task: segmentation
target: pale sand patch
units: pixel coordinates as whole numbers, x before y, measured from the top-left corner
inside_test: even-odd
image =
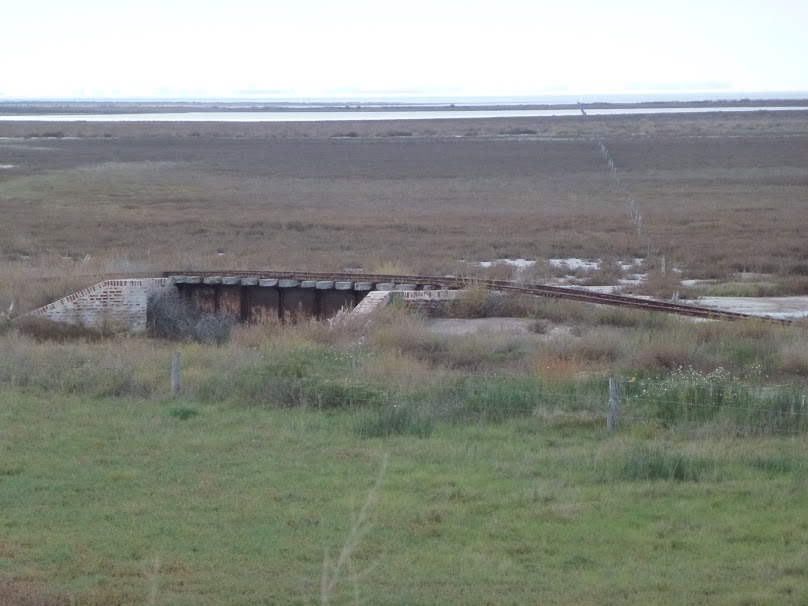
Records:
[[[504,318],[461,319],[449,318],[436,319],[429,321],[428,328],[432,333],[447,335],[470,335],[480,333],[486,334],[521,335],[529,334],[538,338],[544,338],[570,333],[570,327],[564,325],[554,326],[545,333],[540,334],[533,331],[532,327],[537,321],[536,319],[522,318]]]
[[[789,318],[808,317],[808,296],[796,296],[792,297],[700,297],[695,303],[700,306],[711,307],[728,311],[779,318]]]
[[[490,333],[511,334],[526,334],[530,332],[530,327],[536,320],[521,318],[490,318],[468,319],[445,318],[432,320],[428,324],[430,331],[440,334],[457,335],[464,335],[473,334],[483,331]]]

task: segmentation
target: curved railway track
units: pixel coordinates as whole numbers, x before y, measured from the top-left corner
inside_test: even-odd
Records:
[[[479,286],[494,290],[560,299],[571,300],[597,304],[646,310],[698,318],[728,320],[759,319],[782,324],[792,324],[791,320],[766,317],[680,303],[667,302],[615,294],[594,292],[571,287],[565,287],[465,277],[322,272],[258,271],[237,270],[221,271],[210,272],[190,271],[164,272],[165,277],[176,275],[205,277],[218,276],[329,281],[339,281],[412,284],[423,285],[427,284],[443,288],[456,289]]]

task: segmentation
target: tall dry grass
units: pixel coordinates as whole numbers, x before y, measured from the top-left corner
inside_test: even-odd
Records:
[[[397,268],[412,272],[544,279],[558,271],[542,263],[517,274],[505,264],[482,270],[467,262],[519,257],[536,260],[559,258],[646,259],[646,270],[662,255],[686,277],[725,277],[741,270],[775,273],[779,293],[805,292],[806,183],[804,117],[790,114],[776,116],[694,116],[599,119],[597,124],[621,170],[621,184],[616,186],[588,129],[568,138],[558,133],[581,126],[576,119],[518,124],[539,132],[536,137],[450,137],[464,122],[414,125],[434,134],[402,138],[364,136],[332,140],[326,131],[346,125],[203,125],[195,137],[187,136],[189,125],[98,125],[85,127],[119,129],[121,137],[0,141],[0,162],[18,166],[0,173],[0,196],[7,219],[0,224],[0,307],[17,298],[23,311],[90,280],[90,274],[146,272],[158,269],[300,269],[325,270]],[[633,222],[626,196],[635,199],[645,218],[640,231]],[[588,277],[598,283],[615,280],[615,272]],[[666,282],[654,290],[667,294],[677,287]],[[692,139],[695,125],[711,137]],[[35,287],[37,278],[53,277],[51,284]],[[492,121],[493,132],[505,131],[503,122]],[[4,122],[0,130],[28,127]]]

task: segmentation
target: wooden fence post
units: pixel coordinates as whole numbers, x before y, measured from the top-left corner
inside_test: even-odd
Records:
[[[612,431],[616,429],[617,421],[617,416],[619,404],[619,381],[614,377],[609,377],[609,388],[607,416],[607,430]]]
[[[176,397],[179,394],[181,386],[180,381],[180,352],[175,352],[172,356],[171,388],[171,393],[172,397]]]

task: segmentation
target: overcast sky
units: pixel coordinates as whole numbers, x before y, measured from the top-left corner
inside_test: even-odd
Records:
[[[672,0],[668,2],[577,0],[396,0],[126,0],[9,0],[3,8],[0,41],[0,98],[147,97],[354,97],[418,95],[529,95],[633,92],[734,91],[808,91],[808,0]]]

